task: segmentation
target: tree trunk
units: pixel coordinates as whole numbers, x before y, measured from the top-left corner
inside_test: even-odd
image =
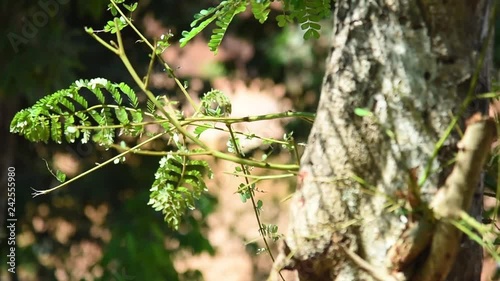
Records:
[[[482,207],[482,194],[480,182],[480,169],[488,152],[487,148],[493,137],[492,124],[479,117],[471,118],[476,113],[487,114],[487,102],[475,99],[460,111],[467,94],[477,66],[482,65],[474,93],[487,92],[489,85],[489,63],[480,64],[481,51],[488,37],[489,0],[444,1],[422,0],[369,1],[365,0],[337,0],[335,4],[333,45],[328,59],[321,97],[316,119],[301,164],[298,187],[291,204],[290,224],[283,248],[274,269],[292,269],[298,272],[300,280],[480,280],[482,249],[462,236],[449,222],[462,209],[474,211],[473,217],[480,218]],[[467,122],[477,124],[462,140],[460,152],[456,146],[461,139],[454,129],[433,160],[436,144],[452,121],[460,113],[459,124],[463,130]],[[427,171],[432,171],[423,185],[417,183]],[[448,163],[456,157],[458,151],[455,170]],[[356,107],[366,109],[355,114]],[[479,151],[468,149],[470,144]]]

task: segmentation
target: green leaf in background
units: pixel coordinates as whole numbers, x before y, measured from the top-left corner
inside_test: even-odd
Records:
[[[355,108],[354,111],[355,114],[361,117],[369,117],[373,116],[373,113],[369,110],[365,108]]]
[[[147,205],[152,205],[153,210],[160,211],[164,214],[164,218],[171,228],[178,229],[182,217],[185,216],[186,212],[195,208],[195,200],[199,199],[203,192],[207,191],[204,177],[207,175],[210,179],[213,175],[212,172],[206,161],[202,160],[193,160],[176,155],[169,155],[160,159],[160,166],[155,174],[156,179],[153,184],[151,190],[150,199]]]
[[[66,174],[65,174],[59,170],[57,170],[56,173],[56,177],[58,181],[62,183],[66,181],[66,176],[67,178]]]

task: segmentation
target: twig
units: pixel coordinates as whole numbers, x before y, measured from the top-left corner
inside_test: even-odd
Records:
[[[437,281],[444,280],[450,271],[459,248],[462,235],[462,232],[453,225],[449,220],[459,216],[460,211],[469,209],[477,185],[479,181],[483,166],[489,153],[490,148],[495,134],[495,125],[493,119],[482,119],[474,123],[470,124],[465,132],[463,139],[459,143],[459,151],[456,157],[456,162],[453,171],[448,177],[444,185],[438,192],[431,204],[435,217],[440,220],[437,223],[432,241],[430,252],[427,259],[420,268],[414,270],[417,274],[414,281]]]
[[[366,272],[370,275],[375,279],[379,281],[401,281],[401,279],[396,278],[396,277],[385,272],[375,267],[366,261],[358,255],[341,244],[340,246],[342,249],[346,254],[358,267]]]

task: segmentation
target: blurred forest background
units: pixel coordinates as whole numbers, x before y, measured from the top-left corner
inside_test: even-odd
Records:
[[[56,192],[32,199],[30,187],[43,190],[57,184],[47,168],[47,164],[74,176],[115,155],[117,151],[101,149],[90,144],[32,144],[8,131],[11,118],[18,110],[30,106],[41,97],[68,86],[77,79],[105,78],[115,82],[134,84],[119,59],[84,32],[84,27],[102,28],[110,17],[106,9],[108,1],[100,0],[47,1],[1,0],[0,5],[0,28],[3,38],[0,43],[0,147],[2,182],[0,211],[5,213],[5,173],[10,165],[16,169],[17,275],[7,274],[5,214],[0,223],[1,257],[0,280],[45,281],[56,280],[229,280],[241,281],[266,279],[272,263],[268,255],[258,253],[261,245],[251,205],[242,203],[236,191],[241,180],[222,172],[235,170],[232,164],[212,161],[215,177],[210,183],[209,192],[198,204],[198,208],[185,219],[178,232],[171,231],[163,221],[163,216],[146,204],[160,157],[129,156],[125,163],[110,165]],[[317,104],[331,35],[331,20],[325,21],[320,40],[304,41],[302,31],[294,25],[279,29],[274,19],[280,12],[280,5],[274,2],[269,21],[262,25],[257,22],[249,11],[238,16],[230,27],[217,56],[210,52],[207,45],[208,31],[182,49],[175,43],[162,56],[176,71],[179,78],[189,84],[189,93],[196,98],[212,88],[222,89],[233,101],[233,114],[237,116],[255,115],[290,110],[314,112]],[[179,41],[181,30],[188,30],[194,14],[202,9],[215,5],[217,1],[142,0],[133,16],[135,23],[148,38],[158,38],[169,31],[174,34],[172,42]],[[293,192],[294,182],[290,180],[260,183],[258,198],[265,202],[263,213],[264,223],[278,224],[280,233],[285,232],[287,217],[287,196]],[[305,142],[310,128],[306,122],[290,121],[246,124],[240,129],[269,137],[279,138],[292,130],[298,142]],[[123,32],[128,56],[136,69],[145,76],[149,64],[148,49],[136,42],[137,36],[129,28]],[[168,96],[182,105],[186,102],[161,67],[155,67],[151,82],[154,93]],[[271,152],[276,162],[290,161],[288,154],[280,153],[279,147],[267,147],[261,143],[246,143],[246,149],[257,156]],[[48,20],[31,31],[31,38],[14,44],[9,34],[21,35],[39,13],[46,13]],[[227,135],[206,132],[203,136],[210,146],[226,150]],[[55,3],[57,10],[50,16],[41,3]],[[500,52],[496,46],[495,61],[499,66]],[[154,148],[162,149],[163,143],[153,143]],[[285,280],[294,280],[292,274]]]

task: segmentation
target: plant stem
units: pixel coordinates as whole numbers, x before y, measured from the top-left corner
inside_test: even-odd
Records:
[[[258,224],[260,234],[262,238],[265,245],[267,251],[273,263],[275,260],[270,248],[269,243],[268,245],[267,239],[262,230],[263,225],[261,222],[259,214],[257,210],[257,206],[254,195],[254,190],[249,182],[249,178],[246,176],[251,174],[250,173],[245,165],[239,164],[245,176],[245,180],[247,187],[248,193],[250,196],[251,201],[255,217]],[[242,158],[243,154],[236,140],[235,135],[232,129],[230,124],[227,125],[231,140],[233,144],[236,154]],[[282,280],[285,278],[279,273]]]
[[[136,72],[125,53],[120,31],[117,27],[117,36],[119,56],[125,66],[136,83],[147,96],[164,115],[173,126],[183,135],[214,157],[237,163],[245,165],[250,165],[255,167],[291,171],[299,170],[297,165],[276,164],[272,164],[265,162],[260,162],[233,156],[228,154],[211,149],[203,142],[190,133],[184,128],[182,126],[177,119],[171,116],[156,99],[152,93],[145,87],[145,85]],[[115,25],[118,26],[117,19],[115,19]]]
[[[159,61],[161,61],[161,62],[172,77],[185,96],[188,101],[196,112],[199,110],[199,106],[195,103],[187,92],[185,87],[175,75],[171,67],[164,61],[160,55],[157,55]],[[111,2],[116,9],[119,13],[125,20],[127,23],[136,33],[141,39],[141,40],[149,46],[151,50],[155,51],[155,48],[142,34],[122,11],[115,2],[116,1],[111,0]]]
[[[205,121],[222,122],[229,125],[230,124],[248,122],[254,122],[258,121],[267,120],[288,118],[302,118],[309,121],[314,121],[316,115],[314,113],[286,111],[286,112],[268,114],[262,115],[242,117],[190,117],[185,119],[185,121],[195,122],[196,121]]]
[[[85,176],[110,163],[130,153],[134,150],[139,148],[144,145],[162,136],[167,133],[161,133],[157,135],[156,135],[145,141],[136,145],[129,150],[125,151],[90,169],[67,181],[55,187],[49,189],[43,190],[38,190],[31,188],[35,191],[32,193],[33,197],[37,197],[37,196],[49,193],[63,187],[80,178]]]

